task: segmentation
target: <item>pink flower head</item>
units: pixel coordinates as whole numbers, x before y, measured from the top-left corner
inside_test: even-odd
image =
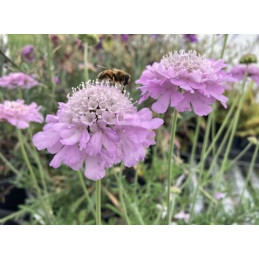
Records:
[[[9,101],[7,100],[2,103],[0,103],[0,121],[6,121],[20,129],[24,129],[29,127],[29,122],[35,122],[42,123],[43,121],[43,117],[39,111],[41,107],[37,106],[37,104],[33,103],[29,105],[24,104],[24,100]]]
[[[221,192],[217,192],[215,195],[216,199],[219,200],[223,199],[225,196],[225,194]]]
[[[152,106],[153,110],[158,113],[165,113],[169,106],[173,107],[179,112],[190,111],[193,109],[194,113],[200,116],[208,115],[212,110],[211,105],[218,99],[226,109],[227,98],[223,95],[224,89],[223,82],[230,80],[230,76],[225,71],[221,70],[226,67],[223,60],[216,60],[207,59],[193,51],[186,52],[182,50],[183,51],[171,53],[162,58],[162,59],[159,63],[155,62],[153,65],[147,66],[146,70],[144,70],[140,78],[135,82],[143,85],[139,88],[141,91],[141,96],[139,103],[151,97],[157,100]]]
[[[85,176],[90,179],[95,180],[103,178],[106,173],[105,169],[110,167],[122,161],[128,167],[134,166],[139,160],[143,160],[145,156],[145,150],[151,145],[155,144],[154,138],[156,134],[151,130],[157,128],[162,125],[163,120],[156,118],[153,119],[151,111],[147,108],[137,111],[126,93],[121,93],[120,90],[106,82],[89,82],[80,85],[77,89],[73,89],[72,95],[68,95],[68,103],[59,103],[59,107],[57,115],[48,115],[46,119],[47,123],[42,132],[35,134],[32,141],[38,150],[46,149],[51,153],[55,155],[49,166],[56,168],[60,167],[62,162],[74,170],[80,170],[85,162]]]
[[[242,81],[244,79],[244,75],[246,70],[246,67],[247,65],[243,64],[241,64],[233,67],[230,71],[231,76],[236,80],[234,81]],[[251,64],[247,66],[249,67],[248,68],[247,76],[250,77],[259,85],[259,67],[258,67],[255,65]]]
[[[195,43],[199,41],[198,40],[196,34],[183,34],[184,38],[189,42],[191,43]]]
[[[29,45],[25,46],[22,50],[22,55],[23,59],[29,62],[33,62],[34,58],[34,46],[32,45]]]
[[[58,77],[54,77],[53,80],[54,83],[59,84],[60,83],[60,79]]]
[[[26,74],[19,72],[15,73],[11,73],[8,75],[4,76],[0,78],[0,86],[5,87],[11,89],[20,88],[18,87],[25,89],[29,89],[37,85],[38,83],[34,78]]]
[[[181,211],[175,215],[174,218],[179,220],[183,220],[187,223],[188,222],[190,218],[190,214],[183,212],[185,211]]]

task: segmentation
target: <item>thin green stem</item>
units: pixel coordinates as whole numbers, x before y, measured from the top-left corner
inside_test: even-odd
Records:
[[[85,43],[84,44],[84,67],[85,81],[87,82],[89,79],[88,64],[88,46],[87,42]]]
[[[51,44],[48,33],[46,36],[47,53],[47,67],[49,79],[50,84],[52,88],[52,93],[53,97],[55,96],[55,92],[56,88],[55,84],[53,80],[52,63],[52,51]]]
[[[26,164],[32,179],[33,185],[36,191],[38,197],[42,202],[43,200],[44,210],[45,210],[48,223],[52,223],[51,218],[52,216],[47,205],[46,205],[44,200],[43,199],[40,188],[38,184],[37,179],[30,163],[25,147],[23,135],[22,136],[21,130],[17,129],[17,133],[21,149],[22,155]]]
[[[139,222],[141,225],[145,225],[145,223],[140,213],[136,204],[137,203],[132,203],[134,204],[131,204],[132,209],[135,215],[139,221]]]
[[[168,211],[171,220],[173,218],[175,209],[176,201],[176,194],[174,194],[172,198],[172,205],[170,211]]]
[[[219,146],[216,153],[213,157],[213,159],[209,168],[208,173],[209,174],[211,173],[217,161],[220,154],[228,139],[232,128],[233,122],[234,121],[232,121],[228,128],[226,133],[225,133],[224,137]],[[208,211],[208,213],[209,215],[212,209],[213,203],[211,200],[209,206]],[[216,191],[215,189],[212,196],[215,197]],[[217,180],[218,171],[217,170],[215,176]]]
[[[190,165],[193,166],[194,164],[194,159],[197,146],[198,138],[200,130],[201,118],[202,117],[198,117],[197,120],[195,132],[192,148],[191,153],[190,161]]]
[[[0,157],[2,161],[6,164],[6,166],[16,174],[19,175],[20,173],[17,169],[13,167],[11,163],[5,158],[1,152],[0,153]]]
[[[220,144],[220,146],[219,146],[215,155],[213,155],[213,159],[210,165],[208,172],[210,173],[212,170],[215,164],[216,163],[219,156],[229,137],[233,123],[233,121],[228,128],[226,133],[225,134],[223,139]]]
[[[214,51],[215,41],[215,34],[213,34],[212,37],[212,41],[210,53],[210,57],[212,57]]]
[[[206,159],[215,145],[219,138],[223,132],[225,128],[228,124],[229,120],[233,114],[234,112],[239,99],[240,98],[235,98],[235,99],[229,111],[225,117],[225,118],[222,123],[216,135],[212,140],[211,143],[208,148],[204,155],[204,159]]]
[[[228,38],[228,34],[225,34],[224,36],[224,40],[223,47],[221,51],[220,59],[222,59],[224,55],[225,51]]]
[[[116,173],[116,177],[119,189],[119,197],[121,205],[122,205],[123,215],[128,225],[131,225],[130,219],[129,219],[126,206],[125,207],[125,203],[123,195],[122,177],[122,171],[123,167],[121,165],[121,169],[119,173],[119,175],[118,177]]]
[[[44,192],[47,197],[49,196],[48,194],[47,185],[45,179],[45,173],[43,169],[43,167],[40,160],[38,153],[34,145],[32,144],[30,147],[29,143],[27,146],[25,142],[25,145],[27,148],[31,153],[35,160],[39,170],[42,184],[44,191]],[[31,127],[29,127],[28,130],[29,135],[31,143],[33,143],[32,138],[32,134]],[[48,203],[50,203],[49,200]],[[32,145],[32,150],[31,148]]]
[[[13,213],[5,217],[0,219],[0,224],[2,224],[11,219],[17,218],[22,216],[27,212],[23,210],[19,210],[19,211]]]
[[[19,99],[23,99],[23,95],[22,90],[21,88],[18,88],[18,95]]]
[[[256,159],[258,154],[259,148],[259,144],[258,142],[254,151],[253,155],[249,168],[247,176],[242,190],[239,202],[239,206],[241,204],[243,199],[244,193],[246,189],[252,173]]]
[[[124,193],[127,203],[131,205],[129,206],[132,211],[132,212],[136,217],[141,225],[145,225],[145,223],[142,216],[141,217],[141,213],[139,211],[137,203],[131,203],[130,198],[126,192],[124,190]]]
[[[249,143],[237,156],[233,159],[229,165],[226,170],[228,170],[232,168],[240,158],[242,158],[250,148],[252,145],[252,143]]]
[[[21,149],[22,154],[25,162],[30,173],[34,187],[36,191],[38,197],[41,197],[41,192],[39,187],[37,181],[36,177],[31,165],[25,149],[24,144],[24,140],[22,135],[21,130],[17,129],[17,133]]]
[[[236,131],[238,122],[239,120],[241,109],[243,105],[245,98],[244,89],[246,81],[247,75],[247,67],[246,69],[242,86],[240,95],[241,95],[238,105],[236,113],[234,119],[234,121],[231,133],[226,150],[220,170],[219,176],[217,180],[216,187],[216,191],[217,191],[219,184],[221,176],[222,176],[226,169],[226,165],[228,160],[228,158],[233,141]]]
[[[101,180],[97,180],[99,181],[96,181],[96,225],[102,225],[101,218]]]
[[[212,128],[211,126],[212,129],[211,134],[211,138],[214,139],[216,132],[216,115],[215,113],[214,106],[213,104],[213,109],[211,113],[212,120],[211,124]],[[214,146],[212,151],[213,155],[214,157],[216,153],[216,146]]]
[[[177,120],[177,116],[178,114],[175,108],[173,111],[172,119],[171,132],[170,146],[169,157],[169,164],[167,180],[168,181],[167,190],[167,204],[168,212],[172,211],[171,210],[170,194],[171,190],[171,179],[173,160],[173,154],[174,144],[176,132]],[[170,214],[169,212],[167,216],[167,222],[169,226],[171,222]]]
[[[93,203],[90,197],[87,189],[85,183],[83,176],[81,171],[77,171],[79,179],[81,185],[87,201],[89,204],[91,210],[94,216],[95,218],[96,216],[96,214]]]
[[[204,140],[202,148],[202,152],[201,156],[200,167],[198,173],[197,183],[197,187],[196,187],[192,204],[190,215],[190,221],[191,221],[193,214],[195,205],[198,197],[200,186],[200,179],[204,169],[205,162],[204,155],[207,148],[209,137],[210,129],[212,118],[210,115],[208,118],[208,121],[206,127],[205,133]]]

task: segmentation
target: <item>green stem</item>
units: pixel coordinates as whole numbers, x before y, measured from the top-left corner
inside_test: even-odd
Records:
[[[228,128],[226,133],[225,134],[223,139],[220,144],[220,146],[219,146],[215,155],[213,155],[213,159],[209,168],[208,172],[210,173],[212,170],[221,152],[227,141],[229,137],[229,133],[230,134],[233,123],[233,121]]]
[[[191,153],[190,161],[190,165],[193,166],[194,164],[194,159],[197,146],[198,138],[200,130],[201,118],[202,117],[198,117],[197,120],[195,132],[192,148]]]
[[[226,170],[227,170],[231,169],[242,156],[249,150],[252,145],[252,143],[249,143],[236,157],[236,158],[232,160],[229,166],[228,166]]]
[[[204,155],[204,159],[206,159],[208,155],[209,155],[211,151],[214,147],[216,143],[221,135],[223,131],[228,124],[229,120],[233,114],[236,108],[236,106],[238,102],[239,98],[235,98],[234,102],[231,107],[229,111],[225,117],[225,118],[222,123],[216,135],[212,141]]]
[[[254,166],[258,153],[259,148],[259,144],[258,142],[254,151],[253,155],[249,168],[247,176],[245,181],[244,186],[242,190],[239,202],[239,206],[241,204],[244,194],[244,193],[246,189],[252,173]]]
[[[0,91],[0,101],[4,101],[4,98],[2,93]]]
[[[22,90],[21,88],[18,88],[18,95],[19,99],[23,99],[23,95]]]
[[[87,189],[85,183],[83,176],[81,171],[77,171],[79,179],[81,185],[87,201],[89,203],[90,207],[91,210],[94,216],[95,218],[96,216],[96,214],[93,203],[90,197]]]
[[[84,45],[84,65],[85,81],[87,82],[89,79],[88,64],[88,45],[86,42]]]
[[[224,40],[223,47],[221,52],[220,59],[222,59],[224,55],[225,50],[228,38],[228,34],[225,34],[224,36]]]
[[[237,110],[234,119],[234,121],[231,133],[223,160],[220,171],[219,176],[217,180],[216,186],[216,190],[217,192],[220,180],[220,179],[224,172],[225,171],[228,158],[233,141],[236,131],[238,122],[239,120],[241,109],[245,99],[244,89],[246,81],[247,75],[247,71],[248,69],[246,68],[244,79],[240,95],[241,95],[240,100],[238,104]]]
[[[126,208],[124,199],[123,194],[122,177],[122,171],[123,167],[121,165],[121,169],[119,173],[119,175],[118,177],[116,173],[116,178],[118,183],[119,191],[119,198],[122,206],[123,214],[124,217],[128,225],[131,225],[131,223],[128,217],[127,210],[127,208]]]
[[[21,130],[17,129],[17,133],[21,149],[22,154],[25,162],[30,173],[34,187],[37,193],[37,196],[40,197],[41,197],[41,192],[39,187],[37,181],[36,177],[31,165],[25,149],[24,144],[24,140],[22,135]]]
[[[21,149],[22,155],[26,164],[32,179],[33,184],[37,194],[38,197],[42,202],[43,200],[44,208],[46,215],[48,223],[51,223],[51,216],[52,216],[49,210],[48,205],[47,207],[42,197],[41,191],[37,181],[37,179],[31,165],[28,157],[26,151],[24,143],[25,143],[24,140],[23,136],[21,132],[21,130],[17,129],[17,133]]]
[[[19,210],[19,211],[13,213],[5,217],[0,219],[0,224],[2,224],[11,219],[17,218],[22,216],[27,212],[23,210]]]
[[[216,153],[214,157],[213,155],[213,159],[209,168],[208,172],[209,176],[211,172],[214,167],[215,164],[218,159],[219,156],[228,139],[232,128],[233,123],[232,121],[228,128],[226,134],[225,134],[223,139],[220,144],[219,148],[218,148]],[[213,205],[213,201],[211,199],[208,210],[207,209],[209,215],[212,209]],[[218,176],[217,176],[219,172],[217,171],[216,170],[215,176],[216,180]],[[215,189],[212,196],[215,197],[216,191]],[[217,203],[216,204],[217,206]]]
[[[172,198],[172,205],[170,211],[168,211],[168,214],[170,214],[170,219],[172,219],[174,215],[176,202],[176,195],[174,194]]]
[[[32,144],[32,148],[31,150],[29,143],[27,146],[25,142],[25,145],[29,150],[34,158],[38,167],[40,174],[41,180],[45,195],[48,197],[49,196],[48,194],[47,185],[45,179],[45,173],[42,166],[38,153],[34,145]],[[32,138],[32,134],[31,127],[29,127],[28,130],[29,135],[31,143],[32,143],[33,143]],[[50,204],[49,200],[48,203]]]
[[[49,79],[50,84],[52,88],[52,94],[54,98],[55,95],[55,89],[56,87],[54,82],[53,81],[52,64],[52,51],[51,44],[48,33],[46,36],[47,52],[47,67]]]
[[[215,34],[213,34],[212,37],[212,42],[211,46],[210,57],[212,57],[214,51],[215,39]]]
[[[129,206],[132,211],[132,212],[136,217],[141,225],[145,225],[145,223],[142,216],[141,217],[141,213],[140,213],[138,208],[137,203],[131,203],[130,198],[126,192],[124,190],[124,193],[127,203],[131,205]]]
[[[96,225],[102,225],[101,218],[101,180],[97,180],[99,181],[96,181]]]
[[[171,210],[170,194],[171,190],[171,179],[173,160],[173,156],[174,142],[176,133],[177,119],[177,112],[175,108],[173,111],[172,119],[171,132],[170,146],[169,159],[168,177],[167,182],[168,180],[167,191],[167,204],[168,212],[172,211]],[[167,222],[169,226],[171,222],[170,214],[169,212],[167,216]]]
[[[211,127],[212,125],[211,138],[214,139],[216,132],[216,120],[215,116],[216,118],[215,113],[214,106],[213,104],[213,109],[211,114],[212,120]],[[214,157],[216,153],[216,146],[214,146],[212,151],[213,155]]]
[[[1,152],[0,153],[0,157],[2,161],[6,164],[6,166],[16,174],[19,175],[20,173],[17,169],[13,167],[11,163],[5,158]]]
[[[145,223],[140,213],[136,204],[137,203],[135,203],[131,205],[133,211],[135,215],[139,221],[139,222],[141,225],[145,225]]]
[[[209,137],[210,129],[212,118],[210,115],[208,118],[208,121],[206,127],[205,133],[204,140],[202,148],[202,151],[200,164],[200,168],[198,172],[197,185],[196,190],[195,188],[194,198],[192,204],[190,215],[190,221],[191,221],[193,214],[195,205],[198,197],[200,186],[200,179],[204,169],[205,162],[204,155],[207,148]]]

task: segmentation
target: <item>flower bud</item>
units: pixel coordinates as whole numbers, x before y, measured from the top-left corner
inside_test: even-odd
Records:
[[[240,58],[239,63],[241,64],[245,64],[249,65],[247,64],[257,63],[257,57],[255,55],[251,54],[248,54],[244,55]]]

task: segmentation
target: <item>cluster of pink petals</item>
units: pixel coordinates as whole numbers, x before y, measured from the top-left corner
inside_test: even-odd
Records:
[[[0,86],[4,87],[5,88],[13,89],[18,88],[29,89],[39,84],[38,83],[33,77],[32,77],[26,74],[19,72],[15,72],[17,73],[11,73],[8,75],[4,76],[0,78]]]
[[[24,100],[9,101],[7,100],[2,103],[0,103],[0,121],[6,121],[20,129],[24,129],[29,127],[29,123],[31,122],[35,122],[42,123],[43,121],[43,117],[39,111],[41,107],[40,107],[35,103],[33,103],[29,105],[24,104]]]
[[[236,80],[234,81],[242,81],[244,78],[245,73],[247,65],[243,64],[241,64],[233,67],[230,71],[231,76]],[[247,76],[250,77],[259,85],[259,67],[255,65],[251,64],[249,66],[248,64]]]
[[[121,91],[115,87],[110,85],[106,82],[87,82],[86,84],[82,83],[77,89],[73,89],[72,95],[68,97],[68,103],[59,103],[59,107],[57,115],[48,115],[46,119],[47,123],[41,132],[34,135],[33,140],[34,145],[40,150],[46,149],[51,153],[55,155],[50,164],[52,167],[57,168],[61,166],[62,162],[74,170],[80,170],[85,165],[85,176],[90,179],[95,180],[103,178],[106,173],[105,169],[110,167],[122,161],[128,167],[134,166],[139,160],[143,160],[145,156],[146,150],[149,146],[155,144],[154,138],[156,134],[151,130],[157,128],[162,125],[163,120],[156,118],[152,119],[152,112],[147,108],[137,111],[126,93],[121,93]]]
[[[139,88],[141,91],[141,97],[138,103],[141,103],[150,97],[157,100],[152,106],[153,110],[158,113],[165,113],[169,106],[173,107],[179,112],[189,111],[193,110],[197,115],[202,116],[208,115],[212,110],[211,105],[218,99],[226,109],[227,98],[223,95],[224,89],[223,82],[230,81],[231,77],[222,69],[226,67],[223,60],[214,60],[205,58],[199,55],[194,51],[185,52],[183,50],[179,52],[170,53],[164,57],[162,59],[159,63],[156,62],[145,69],[140,77],[136,82],[137,83],[143,85]]]
[[[23,59],[29,62],[33,62],[34,58],[34,46],[32,45],[26,45],[22,50],[22,55]]]

